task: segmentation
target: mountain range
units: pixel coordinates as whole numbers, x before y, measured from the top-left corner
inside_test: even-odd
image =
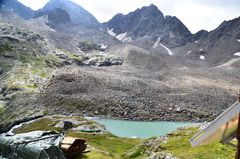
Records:
[[[120,37],[126,34],[126,36],[119,40],[125,41],[128,37],[129,42],[146,37],[150,39],[155,39],[160,38],[160,41],[172,47],[181,46],[185,44],[190,41],[191,35],[190,31],[187,28],[177,17],[167,16],[164,17],[163,13],[154,5],[152,4],[147,7],[143,7],[132,12],[126,15],[120,14],[115,15],[109,22],[104,23],[104,26],[111,30]]]
[[[221,59],[213,60],[211,56],[212,52],[216,52],[220,51],[220,54],[222,54],[220,46],[216,44],[220,38],[224,45],[231,45],[228,55],[235,53],[238,48],[237,44],[240,36],[239,25],[239,18],[229,21],[225,21],[218,27],[214,31],[209,32],[202,30],[193,35],[184,24],[175,16],[164,16],[162,12],[153,4],[149,6],[138,9],[125,15],[120,13],[116,15],[110,20],[102,24],[98,22],[96,18],[93,15],[77,4],[68,0],[51,0],[41,9],[34,11],[15,0],[3,0],[1,6],[9,9],[25,19],[38,18],[44,15],[47,15],[58,24],[61,20],[63,24],[70,23],[77,25],[96,30],[103,29],[107,31],[112,36],[122,42],[128,43],[148,49],[151,49],[160,52],[162,52],[158,50],[165,49],[160,46],[152,48],[157,42],[170,48],[181,48],[181,52],[187,52],[192,51],[190,57],[192,58],[202,53],[196,52],[196,50],[204,49],[205,54],[210,57],[209,63],[216,63],[226,61]],[[193,49],[189,50],[186,50],[186,44],[190,44]],[[229,44],[229,38],[234,38]],[[175,55],[180,51],[176,50]]]

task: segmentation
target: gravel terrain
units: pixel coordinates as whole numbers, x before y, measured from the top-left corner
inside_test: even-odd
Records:
[[[155,55],[149,55],[148,52],[136,47],[126,46],[121,46],[122,52],[121,54],[124,58],[124,65],[107,67],[77,67],[69,66],[61,69],[46,87],[46,90],[42,96],[42,102],[50,111],[78,113],[83,115],[94,116],[100,116],[109,118],[113,118],[137,120],[163,120],[186,121],[209,121],[213,119],[220,113],[232,104],[237,100],[237,93],[240,88],[239,71],[238,67],[231,66],[227,66],[196,68],[187,67],[178,63],[171,63],[170,59],[167,64],[160,58],[149,62],[148,60],[155,57]],[[133,52],[135,58],[131,59]]]

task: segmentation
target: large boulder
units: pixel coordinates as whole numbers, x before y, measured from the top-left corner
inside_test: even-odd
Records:
[[[70,121],[61,121],[54,126],[60,128],[61,128],[65,130],[71,129],[73,127],[73,123]]]

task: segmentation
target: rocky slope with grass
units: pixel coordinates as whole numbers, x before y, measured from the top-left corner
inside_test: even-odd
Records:
[[[54,108],[50,110],[44,108],[44,105],[41,104],[41,97],[45,90],[45,86],[51,78],[55,76],[57,70],[66,66],[67,65],[73,65],[74,67],[85,66],[103,66],[120,65],[123,63],[123,59],[117,55],[113,55],[108,53],[104,54],[99,53],[99,51],[104,51],[106,47],[96,43],[93,41],[88,42],[87,41],[76,40],[75,50],[79,50],[76,52],[70,52],[66,49],[57,47],[65,40],[63,39],[56,43],[49,42],[54,38],[56,39],[55,35],[48,35],[52,30],[48,25],[44,24],[42,20],[25,21],[12,12],[6,9],[1,10],[0,25],[0,64],[1,76],[0,80],[1,90],[0,100],[1,106],[1,132],[8,130],[12,126],[20,122],[32,119],[39,116],[43,116],[45,114],[54,112]],[[87,50],[81,51],[82,47],[83,46],[92,52],[90,54],[83,52]]]
[[[68,128],[66,132],[66,136],[82,138],[86,139],[88,144],[87,148],[88,152],[75,158],[77,159],[84,158],[91,159],[160,159],[189,159],[202,158],[207,159],[220,158],[229,159],[234,157],[236,151],[232,147],[218,143],[214,143],[209,145],[203,146],[198,147],[193,149],[188,141],[194,134],[200,130],[200,126],[181,128],[165,136],[153,137],[145,139],[121,138],[109,133],[110,132],[105,131],[104,127],[91,120],[87,120],[78,116],[56,116],[46,116],[30,122],[26,123],[19,127],[12,130],[13,133],[23,133],[37,130],[50,131],[55,130],[62,131],[64,127],[64,123],[68,123]],[[84,131],[87,129],[81,129],[86,127],[92,130],[98,130],[97,132],[91,131]]]
[[[121,42],[104,31],[85,28],[83,26],[75,25],[62,19],[63,23],[53,22],[59,24],[55,27],[49,26],[50,20],[49,15],[56,17],[61,13],[69,20],[68,12],[61,9],[46,12],[47,16],[40,16],[36,19],[26,21],[6,9],[1,11],[1,60],[4,61],[1,65],[2,79],[2,105],[6,104],[5,115],[7,120],[11,118],[16,119],[18,114],[22,114],[21,117],[25,117],[33,115],[38,111],[37,115],[58,113],[63,114],[67,114],[78,113],[82,115],[97,116],[113,118],[140,120],[163,120],[186,121],[210,121],[235,101],[239,88],[239,80],[238,58],[233,59],[233,61],[219,66],[213,67],[205,60],[194,59],[179,55],[169,56],[165,54],[157,54],[156,52]],[[160,14],[159,10],[152,5],[139,10],[143,15],[148,16],[156,13]],[[206,38],[205,32],[198,36],[196,38]],[[16,113],[11,112],[16,109]],[[234,22],[235,27],[238,23]],[[2,111],[5,109],[1,106]]]

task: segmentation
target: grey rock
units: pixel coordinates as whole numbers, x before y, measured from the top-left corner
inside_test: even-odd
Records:
[[[67,130],[72,128],[73,127],[73,123],[71,121],[65,120],[63,121],[61,121],[54,126],[60,128]]]
[[[92,54],[94,55],[89,55],[87,59],[85,56],[84,60],[85,58],[86,60],[83,61],[84,66],[85,65],[92,66],[97,66],[99,67],[104,66],[121,65],[122,65],[123,61],[123,58],[122,57],[118,57],[110,55],[111,54]]]
[[[93,42],[89,41],[80,41],[77,46],[80,50],[84,52],[99,51],[103,51],[105,50],[101,48],[101,46]]]
[[[153,153],[150,155],[151,156],[145,159],[177,159],[177,158],[172,156],[170,153],[160,152],[155,152],[157,153]]]
[[[97,115],[100,113],[96,110],[95,112],[94,110],[94,114]]]
[[[91,124],[93,125],[82,125],[76,128],[72,128],[72,130],[77,131],[92,132],[103,132],[106,130],[104,128],[96,124]]]
[[[110,60],[111,65],[122,65],[123,63],[123,58],[119,57],[120,58],[114,58]]]

